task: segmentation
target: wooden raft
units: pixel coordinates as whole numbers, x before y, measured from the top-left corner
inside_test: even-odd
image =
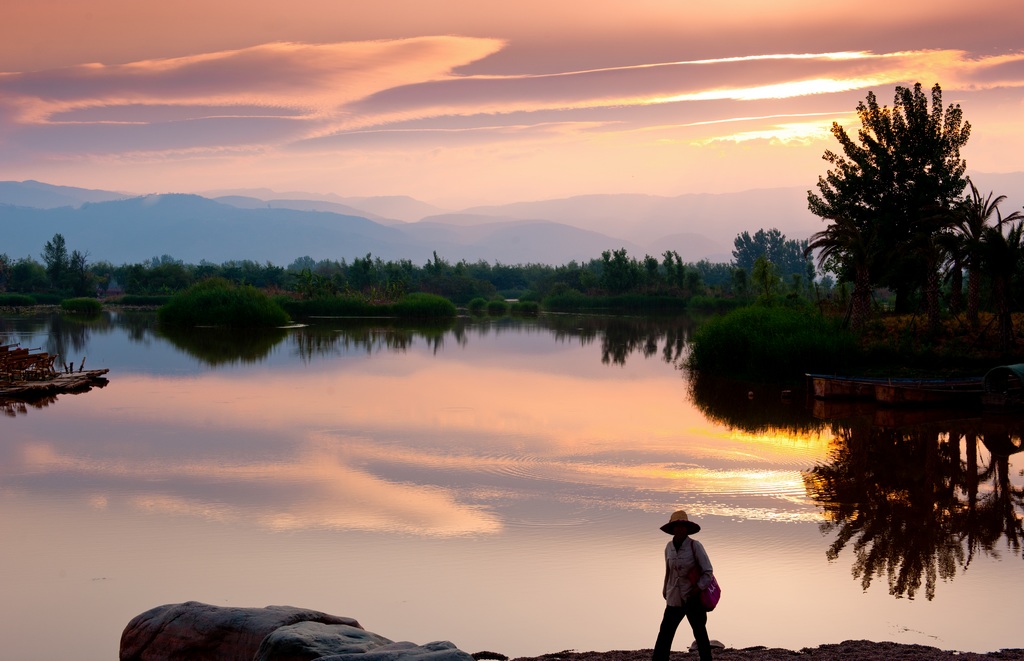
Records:
[[[0,397],[15,399],[35,398],[57,394],[87,391],[93,387],[101,387],[107,384],[107,379],[103,376],[108,373],[109,369],[83,370],[81,365],[77,371],[73,371],[72,366],[65,366],[65,372],[58,371],[53,367],[57,357],[35,349],[25,349],[15,345],[0,345]]]

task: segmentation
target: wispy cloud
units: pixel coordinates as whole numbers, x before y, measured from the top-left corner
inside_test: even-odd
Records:
[[[949,98],[957,94],[1024,88],[1024,52],[1003,50],[980,55],[959,48],[878,51],[856,50],[772,52],[677,59],[638,59],[631,50],[629,63],[619,65],[613,55],[578,59],[604,65],[572,67],[573,57],[555,58],[541,73],[527,53],[514,70],[522,48],[508,38],[445,35],[315,44],[284,41],[177,57],[153,58],[118,64],[86,64],[46,70],[0,73],[0,167],[8,171],[35,164],[101,163],[112,177],[118,162],[129,168],[140,162],[186,174],[188,163],[255,165],[258,161],[270,172],[290,171],[297,180],[313,177],[388,182],[404,166],[422,173],[425,165],[479,173],[479,158],[522,159],[524,178],[532,178],[537,168],[525,164],[557,152],[563,174],[571,168],[584,178],[599,148],[649,180],[669,180],[658,170],[679,159],[659,149],[667,145],[705,151],[727,145],[807,145],[828,139],[831,121],[849,121],[854,103],[871,89],[888,102],[896,84],[941,83]],[[502,186],[516,187],[508,169]]]

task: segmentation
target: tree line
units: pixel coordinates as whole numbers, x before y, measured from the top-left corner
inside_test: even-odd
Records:
[[[754,291],[781,292],[788,276],[796,294],[808,295],[814,267],[801,255],[805,242],[788,240],[776,229],[741,234],[736,238],[733,263],[685,262],[676,251],[665,251],[659,259],[646,254],[641,260],[629,255],[625,249],[609,250],[586,262],[574,261],[557,266],[535,263],[513,265],[463,260],[453,263],[435,253],[423,266],[406,259],[386,261],[368,254],[350,261],[301,257],[284,267],[250,260],[187,264],[166,254],[144,262],[118,265],[105,261],[88,262],[86,253],[74,250],[69,253],[64,237],[57,233],[43,248],[40,262],[30,256],[14,260],[0,253],[0,291],[61,296],[166,295],[181,291],[198,282],[215,277],[278,293],[290,293],[306,299],[349,294],[383,302],[393,300],[405,293],[420,292],[438,294],[462,305],[475,298],[516,298],[540,300],[549,296],[571,292],[588,295],[638,294],[687,298],[695,296],[743,296]]]

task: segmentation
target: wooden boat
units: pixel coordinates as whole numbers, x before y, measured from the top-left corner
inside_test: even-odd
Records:
[[[805,374],[808,384],[808,389],[815,399],[835,400],[834,399],[874,400],[874,384],[889,381],[883,377],[874,378],[816,374]]]
[[[993,368],[987,372],[984,378],[984,384],[985,392],[982,397],[983,406],[987,409],[1013,411],[1024,411],[1024,363]]]
[[[888,406],[978,405],[984,392],[983,379],[975,378],[933,380],[914,383],[910,382],[899,383],[895,382],[875,384],[874,393],[876,402]]]
[[[980,392],[983,386],[982,378],[978,377],[958,378],[959,379],[900,377],[861,377],[817,374],[806,374],[811,394],[817,399],[846,399],[880,401],[877,390],[881,386],[891,386],[901,390],[908,389],[936,390],[943,391],[951,389],[972,389]]]
[[[808,388],[815,399],[834,400],[859,400],[872,401],[888,406],[919,406],[930,405],[979,403],[985,391],[983,377],[949,378],[927,378],[861,377],[814,374],[807,374]]]

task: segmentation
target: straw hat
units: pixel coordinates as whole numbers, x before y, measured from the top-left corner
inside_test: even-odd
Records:
[[[688,534],[700,532],[701,526],[689,520],[686,512],[682,510],[678,510],[673,513],[670,518],[668,523],[664,524],[659,528],[664,532],[670,534],[674,534],[674,528],[678,522],[685,524]]]

